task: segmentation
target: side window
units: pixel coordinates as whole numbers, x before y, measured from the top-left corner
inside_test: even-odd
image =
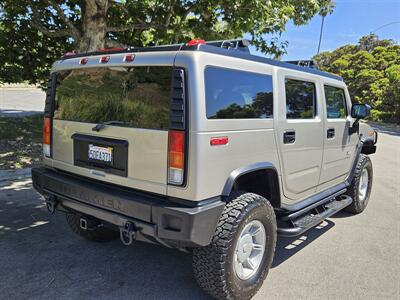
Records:
[[[316,114],[316,91],[315,84],[311,82],[304,81],[291,79],[285,79],[286,103],[286,115],[287,119],[313,119]]]
[[[213,67],[206,67],[205,72],[206,113],[208,119],[236,119],[259,118],[272,118],[273,114],[273,99],[272,76],[248,72],[229,69]]]
[[[345,118],[347,114],[346,105],[346,100],[344,90],[341,88],[330,86],[325,85],[324,87],[326,103],[327,117],[328,119],[337,118]]]

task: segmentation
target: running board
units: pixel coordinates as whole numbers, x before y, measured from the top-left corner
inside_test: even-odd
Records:
[[[280,236],[291,237],[297,236],[314,227],[319,224],[327,218],[333,215],[352,203],[352,198],[346,195],[341,195],[331,201],[320,204],[319,206],[311,205],[308,209],[306,208],[299,211],[283,217],[278,220],[278,233]]]

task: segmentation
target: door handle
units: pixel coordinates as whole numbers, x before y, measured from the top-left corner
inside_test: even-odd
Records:
[[[334,128],[331,128],[327,129],[327,138],[330,139],[334,138],[335,136],[335,130]]]
[[[293,130],[286,130],[285,132],[284,130],[283,139],[283,143],[286,144],[293,144],[295,141],[296,140],[295,135],[295,131]]]

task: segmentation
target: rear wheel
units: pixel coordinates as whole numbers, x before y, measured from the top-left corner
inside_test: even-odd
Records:
[[[277,228],[274,210],[266,199],[258,195],[250,193],[242,193],[232,197],[231,201],[225,207],[210,245],[202,248],[195,248],[193,252],[193,265],[195,278],[201,287],[212,296],[219,299],[250,299],[261,286],[267,275],[273,259],[276,244]]]
[[[74,233],[79,235],[88,240],[98,242],[107,242],[115,239],[119,236],[117,232],[111,229],[104,226],[101,221],[93,217],[88,216],[84,216],[73,213],[66,213],[66,219],[68,224]],[[81,219],[85,220],[87,225],[87,229],[83,229],[81,226]]]
[[[355,214],[361,213],[366,207],[368,203],[370,196],[372,185],[373,176],[373,172],[372,163],[370,159],[367,155],[361,154],[358,162],[356,168],[354,177],[350,186],[347,191],[347,195],[352,196],[353,201],[349,206],[345,208],[345,211]]]

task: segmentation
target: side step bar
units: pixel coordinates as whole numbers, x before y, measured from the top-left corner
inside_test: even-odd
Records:
[[[334,199],[331,201],[323,203],[317,206],[316,205],[312,205],[299,211],[283,217],[278,220],[278,233],[280,236],[291,237],[297,236],[314,227],[320,223],[327,218],[333,215],[352,203],[352,198],[343,194]]]

